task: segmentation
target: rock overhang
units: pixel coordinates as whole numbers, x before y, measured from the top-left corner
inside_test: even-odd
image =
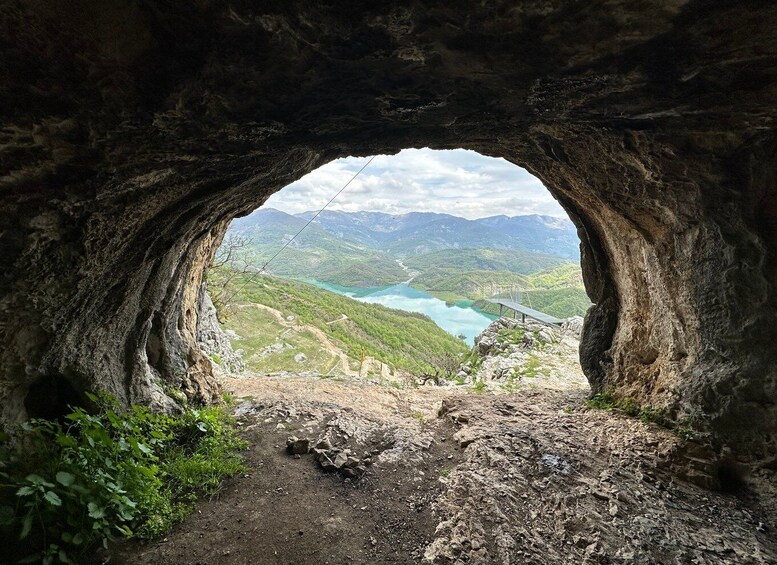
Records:
[[[777,136],[772,103],[777,97],[777,47],[772,40],[777,8],[759,3],[623,2],[576,5],[558,1],[482,5],[404,2],[398,4],[205,2],[175,7],[152,3],[81,1],[67,10],[57,4],[9,2],[0,10],[2,26],[0,188],[3,263],[2,418],[7,422],[24,416],[22,400],[31,384],[58,375],[82,388],[106,388],[123,400],[171,407],[170,388],[183,390],[191,400],[213,401],[218,389],[195,339],[199,281],[230,219],[260,205],[270,194],[323,163],[341,156],[392,153],[407,147],[468,148],[522,165],[542,180],[579,226],[585,284],[595,305],[586,319],[580,360],[595,391],[610,389],[699,427],[718,450],[731,449],[763,461],[777,448],[777,355],[773,347],[777,306]]]

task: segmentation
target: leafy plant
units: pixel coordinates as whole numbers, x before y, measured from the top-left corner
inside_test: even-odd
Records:
[[[484,380],[480,379],[475,379],[474,383],[472,388],[473,392],[480,394],[486,391],[486,384]]]
[[[627,415],[633,417],[641,415],[641,411],[639,403],[632,397],[628,397],[616,403],[617,407],[621,410]]]
[[[421,412],[416,411],[412,411],[409,415],[413,418],[417,420],[422,424],[425,424],[427,420],[426,419],[425,415]]]
[[[697,435],[690,421],[685,420],[678,423],[677,427],[675,427],[673,431],[678,437],[687,441],[692,441],[697,439]]]
[[[585,406],[588,408],[606,410],[610,410],[616,407],[616,399],[611,391],[604,391],[593,396],[592,398],[585,402]]]
[[[654,423],[663,426],[667,426],[668,423],[664,415],[664,411],[662,409],[648,406],[641,408],[638,415],[639,415],[640,420],[646,423]]]
[[[99,543],[105,546],[116,537],[152,537],[164,533],[187,514],[197,496],[216,490],[224,477],[239,471],[244,467],[237,451],[246,446],[235,434],[229,416],[220,408],[189,409],[181,416],[157,415],[137,405],[124,413],[110,396],[89,396],[97,408],[93,413],[78,407],[66,417],[66,424],[44,420],[32,420],[22,425],[17,448],[0,445],[0,537],[29,552],[25,562],[72,563],[89,547]]]

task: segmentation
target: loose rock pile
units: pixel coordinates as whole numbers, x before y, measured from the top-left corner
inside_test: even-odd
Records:
[[[278,430],[286,429],[293,422],[303,420],[308,422],[298,430],[305,434],[287,436],[286,453],[298,459],[311,455],[323,472],[336,473],[347,479],[356,480],[362,477],[370,466],[376,463],[384,463],[396,466],[412,466],[423,461],[434,440],[432,434],[416,429],[415,425],[408,427],[406,420],[400,419],[394,424],[321,402],[297,403],[292,409],[283,404],[272,404],[268,406],[258,406],[250,402],[239,405],[236,409],[236,415],[241,419],[250,416],[266,423],[275,422]]]
[[[311,441],[306,438],[301,439],[291,435],[287,440],[287,452],[292,455],[299,456],[306,454],[313,454],[322,471],[333,473],[337,472],[348,478],[357,479],[364,475],[368,466],[372,464],[372,457],[379,454],[380,450],[375,450],[365,453],[362,458],[357,457],[352,450],[347,448],[343,449],[333,447],[328,440],[323,438],[319,440],[311,448]]]

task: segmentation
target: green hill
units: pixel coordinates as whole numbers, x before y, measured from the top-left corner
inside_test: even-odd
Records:
[[[590,301],[584,289],[580,267],[575,264],[565,264],[555,268],[528,275],[524,286],[517,285],[511,292],[502,293],[501,296],[510,297],[532,308],[560,318],[565,318],[577,315],[583,316],[591,305]],[[485,313],[498,314],[498,306],[482,301],[476,301],[475,306]]]
[[[408,278],[392,257],[381,251],[331,234],[312,223],[300,234],[274,259],[267,269],[270,273],[283,276],[315,279],[353,287],[372,287],[396,284]],[[245,239],[248,243],[245,249],[241,249],[241,256],[256,269],[260,268],[282,248],[307,222],[302,219],[273,209],[259,210],[249,217],[236,219],[230,229],[231,234]]]
[[[477,300],[491,297],[510,292],[516,288],[526,288],[531,285],[527,276],[505,271],[491,271],[487,270],[469,271],[461,271],[453,269],[435,268],[420,274],[412,281],[411,286],[425,291],[442,300],[453,302],[463,300]]]
[[[465,344],[440,328],[424,315],[391,309],[379,305],[363,303],[304,283],[266,275],[260,276],[243,275],[231,283],[239,290],[232,300],[233,304],[225,325],[244,338],[234,343],[235,348],[243,349],[250,368],[261,371],[285,369],[310,369],[310,366],[294,367],[293,356],[302,351],[309,359],[320,350],[310,335],[290,335],[288,325],[249,305],[263,304],[281,312],[284,317],[293,316],[295,323],[308,325],[318,329],[337,347],[356,363],[365,356],[372,357],[394,368],[417,374],[431,370],[436,360],[445,357],[465,355],[468,350]],[[334,363],[331,358],[319,356],[315,369],[324,372]],[[292,346],[267,354],[269,345],[286,341]],[[214,268],[209,275],[210,282],[217,285],[222,274]]]
[[[530,274],[567,263],[573,264],[567,260],[547,255],[543,255],[521,250],[514,250],[486,248],[476,249],[448,249],[417,256],[409,257],[403,261],[409,268],[417,271],[426,272],[431,269],[438,269],[476,271],[504,271],[521,274]]]
[[[556,289],[574,287],[583,287],[583,281],[581,267],[576,263],[567,263],[557,267],[533,273],[528,277],[532,286],[538,289]]]

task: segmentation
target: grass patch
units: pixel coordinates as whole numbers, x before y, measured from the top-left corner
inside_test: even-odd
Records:
[[[423,413],[415,411],[414,411],[410,413],[411,417],[417,420],[422,424],[425,424],[427,420]]]
[[[531,353],[526,363],[518,370],[519,375],[523,377],[532,378],[543,376],[549,376],[549,370],[543,365],[541,360],[534,354]]]
[[[514,374],[508,377],[506,382],[502,384],[502,388],[507,392],[511,393],[519,391],[521,387],[518,376]]]
[[[525,333],[525,330],[522,328],[503,328],[498,331],[497,338],[498,342],[503,343],[507,343],[515,345],[522,344]]]
[[[640,409],[638,415],[641,421],[648,423],[652,423],[666,427],[670,424],[665,417],[663,409],[646,406]]]
[[[605,391],[595,395],[584,403],[587,408],[605,410],[613,410],[616,406],[616,399],[611,391]]]
[[[17,448],[0,443],[0,538],[4,546],[26,552],[12,558],[25,558],[26,562],[75,563],[96,544],[106,545],[116,537],[155,537],[165,533],[189,513],[197,497],[217,491],[225,477],[245,470],[239,451],[247,445],[235,435],[232,419],[223,408],[188,409],[180,416],[157,414],[137,405],[124,412],[112,398],[90,396],[95,410],[75,409],[62,422],[32,420],[22,425]]]
[[[476,374],[481,368],[484,360],[478,353],[476,348],[472,348],[461,364],[465,364],[469,363],[470,367],[470,374]]]
[[[622,399],[617,399],[611,391],[606,391],[596,395],[587,401],[584,405],[588,408],[607,410],[618,410],[631,417],[638,417],[642,422],[649,423],[653,423],[664,427],[671,428],[673,424],[665,416],[663,409],[649,406],[641,406],[633,397],[629,397]],[[690,430],[690,426],[685,425],[682,433],[687,434]],[[674,428],[676,433],[680,425]]]
[[[478,394],[483,394],[486,390],[486,384],[484,380],[480,379],[475,379],[473,384],[472,391]]]

